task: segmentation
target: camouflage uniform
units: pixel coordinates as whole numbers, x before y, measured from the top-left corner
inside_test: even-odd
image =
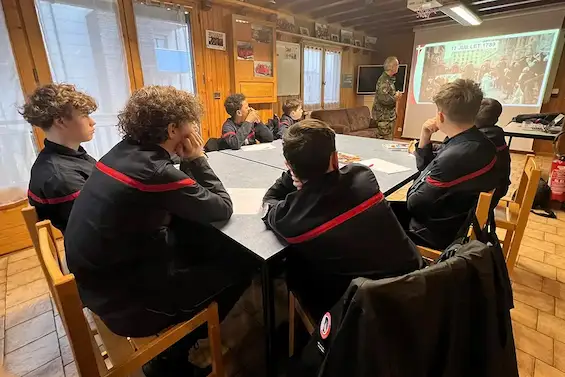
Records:
[[[395,76],[390,76],[384,71],[376,83],[376,92],[372,112],[372,117],[377,123],[377,138],[393,140],[396,117],[396,100],[395,95],[396,91],[395,84]]]

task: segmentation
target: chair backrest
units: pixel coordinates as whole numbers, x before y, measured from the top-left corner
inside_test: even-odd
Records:
[[[481,228],[484,228],[487,222],[488,218],[493,194],[491,193],[482,192],[479,197],[476,208],[475,213],[476,217]],[[419,251],[423,257],[433,262],[438,259],[442,251],[436,250],[426,247],[421,246],[417,246]],[[471,239],[475,239],[475,235],[473,231],[473,227],[471,225],[468,231],[468,235]]]
[[[510,273],[517,258],[519,248],[534,200],[541,174],[541,172],[537,165],[534,155],[528,155],[526,161],[515,197],[514,203],[510,203],[510,211],[518,211],[514,234],[512,238],[511,244],[507,258],[507,266],[509,266]]]
[[[107,370],[83,312],[83,306],[80,299],[75,279],[73,274],[63,274],[58,256],[51,222],[47,220],[36,224],[38,244],[38,256],[53,298],[55,302],[73,352],[79,375],[83,377],[99,377],[107,374]]]
[[[26,226],[34,247],[37,252],[39,249],[38,237],[37,232],[36,225],[38,221],[38,217],[34,206],[27,206],[21,210]]]

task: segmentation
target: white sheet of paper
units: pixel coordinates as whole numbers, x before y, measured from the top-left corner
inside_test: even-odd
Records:
[[[234,209],[234,214],[245,215],[253,215],[261,213],[262,209],[262,200],[266,192],[266,189],[260,188],[226,188],[231,197],[233,203]]]
[[[375,170],[389,174],[397,173],[411,170],[409,168],[382,160],[377,158],[365,160],[359,162],[359,163],[369,167],[374,170]]]
[[[264,143],[262,144],[258,144],[246,146],[243,146],[241,149],[244,151],[260,151],[273,149],[277,148],[269,143]]]

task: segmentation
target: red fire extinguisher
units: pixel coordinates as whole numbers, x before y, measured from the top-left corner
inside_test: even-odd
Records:
[[[554,144],[555,158],[552,162],[549,178],[549,185],[551,189],[551,199],[565,204],[565,152],[564,150],[565,134],[563,132],[555,137]]]

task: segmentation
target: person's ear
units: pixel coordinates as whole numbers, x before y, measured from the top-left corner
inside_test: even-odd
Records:
[[[330,166],[333,167],[334,170],[339,170],[339,163],[338,152],[336,151],[334,152],[333,152],[330,158]]]
[[[61,118],[56,118],[53,120],[53,124],[52,126],[59,129],[66,128],[66,125],[63,118],[59,117]]]
[[[167,127],[168,135],[169,139],[174,139],[176,135],[179,131],[177,127],[174,123],[169,123]]]
[[[437,117],[437,123],[439,123],[443,124],[445,121],[445,116],[443,112],[438,112]]]
[[[236,115],[241,117],[243,113],[242,112],[241,110],[237,110]]]

